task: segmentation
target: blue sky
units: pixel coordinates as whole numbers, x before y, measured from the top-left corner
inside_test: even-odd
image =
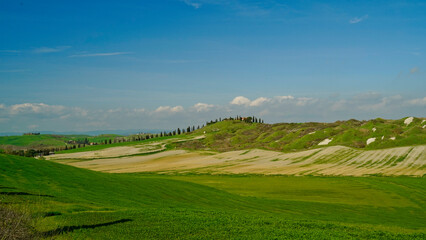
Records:
[[[0,4],[0,132],[37,130],[76,131],[105,129],[172,128],[201,123],[209,119],[233,115],[257,115],[269,122],[308,121],[332,121],[352,118],[367,119],[378,117],[397,118],[411,115],[423,117],[426,109],[426,3],[422,1],[235,1],[209,0],[123,1],[27,1],[3,0]]]

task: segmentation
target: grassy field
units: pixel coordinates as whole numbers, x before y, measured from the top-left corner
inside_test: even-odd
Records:
[[[141,141],[135,141],[127,142],[115,143],[104,145],[99,145],[87,146],[83,148],[70,149],[56,152],[59,154],[64,153],[73,153],[82,152],[95,151],[114,147],[131,146],[139,145],[142,144],[146,144],[159,141],[165,141],[165,140],[181,138],[183,139],[188,138],[188,135],[176,135],[174,136],[167,136],[148,139]]]
[[[346,121],[340,121],[333,123],[317,123],[313,122],[305,123],[284,123],[272,124],[250,123],[234,120],[228,120],[208,125],[204,128],[196,131],[192,134],[200,134],[206,131],[206,138],[201,140],[183,143],[182,142],[181,147],[189,149],[204,149],[222,151],[227,151],[256,148],[288,152],[309,149],[320,148],[319,143],[325,139],[329,139],[332,141],[327,146],[335,146],[339,145],[344,146],[364,149],[368,150],[385,148],[426,144],[426,128],[422,128],[426,124],[423,118],[414,118],[412,122],[408,125],[404,124],[404,119],[395,120],[375,119],[367,121],[350,120]],[[374,142],[368,145],[365,142],[370,138],[375,138]]]
[[[351,239],[424,239],[426,235],[426,182],[425,178],[391,177],[313,177],[237,175],[230,176],[198,175],[118,174],[113,174],[90,171],[47,161],[1,154],[0,159],[0,207],[27,212],[32,218],[30,224],[34,227],[36,232],[34,236],[63,239],[84,239],[88,238],[101,239],[168,239],[172,238],[191,239],[222,239],[226,238],[239,239]]]
[[[39,135],[34,135],[12,136],[0,136],[0,146],[15,146],[25,148],[31,148],[54,147],[63,147],[67,145],[68,141],[72,141],[83,142],[86,138],[89,142],[98,143],[102,143],[106,140],[113,139],[117,137],[121,137],[120,135],[110,134],[105,134],[97,136],[81,135],[60,135],[43,134]]]

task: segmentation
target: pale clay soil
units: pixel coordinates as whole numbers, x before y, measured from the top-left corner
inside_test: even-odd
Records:
[[[402,175],[421,176],[426,174],[426,145],[411,147],[402,147],[386,149],[365,151],[341,146],[333,146],[297,152],[291,153],[285,153],[255,149],[251,150],[232,151],[221,153],[198,151],[193,152],[182,150],[173,150],[139,156],[127,156],[134,154],[160,150],[165,147],[160,143],[122,147],[116,147],[97,151],[54,155],[48,159],[74,166],[99,171],[118,173],[135,172],[178,172],[183,173],[187,172],[221,174],[245,174],[249,173],[260,174],[317,175],[327,175],[360,176],[372,174],[391,175]]]

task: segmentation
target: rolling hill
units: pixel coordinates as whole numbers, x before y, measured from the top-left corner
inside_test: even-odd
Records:
[[[343,146],[367,150],[388,148],[392,147],[409,146],[426,144],[426,122],[425,118],[418,118],[410,117],[397,120],[376,119],[365,121],[352,120],[344,121],[339,121],[332,123],[318,123],[314,122],[302,123],[281,123],[273,124],[251,123],[235,120],[226,120],[211,124],[202,129],[196,131],[192,134],[201,134],[205,132],[206,138],[196,141],[182,143],[178,146],[188,149],[226,151],[258,148],[262,149],[289,152],[319,148],[325,146]],[[374,142],[367,144],[368,139],[374,139]]]
[[[343,177],[332,178],[316,177],[260,176],[218,176],[204,175],[200,176],[188,175],[177,176],[129,174],[114,174],[90,171],[43,160],[0,154],[0,212],[13,211],[28,215],[29,238],[46,238],[67,239],[85,238],[98,239],[124,239],[135,238],[162,239],[179,238],[190,239],[223,238],[244,239],[303,239],[308,237],[312,239],[372,238],[377,239],[423,239],[425,235],[425,178],[385,178],[375,177],[365,178]],[[23,217],[15,219],[0,218],[0,225],[5,227],[4,222],[15,223]]]
[[[210,174],[316,175],[353,176],[381,175],[386,176],[423,176],[426,172],[426,131],[423,119],[413,118],[408,124],[407,119],[395,120],[385,120],[379,119],[361,122],[354,120],[332,123],[269,124],[251,123],[233,120],[226,120],[211,124],[192,133],[140,142],[112,147],[108,146],[73,149],[47,158],[58,162],[99,171],[122,173],[129,172],[144,172]],[[376,140],[367,145],[372,138]]]

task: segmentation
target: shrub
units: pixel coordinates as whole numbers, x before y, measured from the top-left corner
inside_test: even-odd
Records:
[[[27,214],[14,210],[6,206],[0,205],[0,239],[35,239],[36,235],[34,229],[30,226],[31,217]]]

